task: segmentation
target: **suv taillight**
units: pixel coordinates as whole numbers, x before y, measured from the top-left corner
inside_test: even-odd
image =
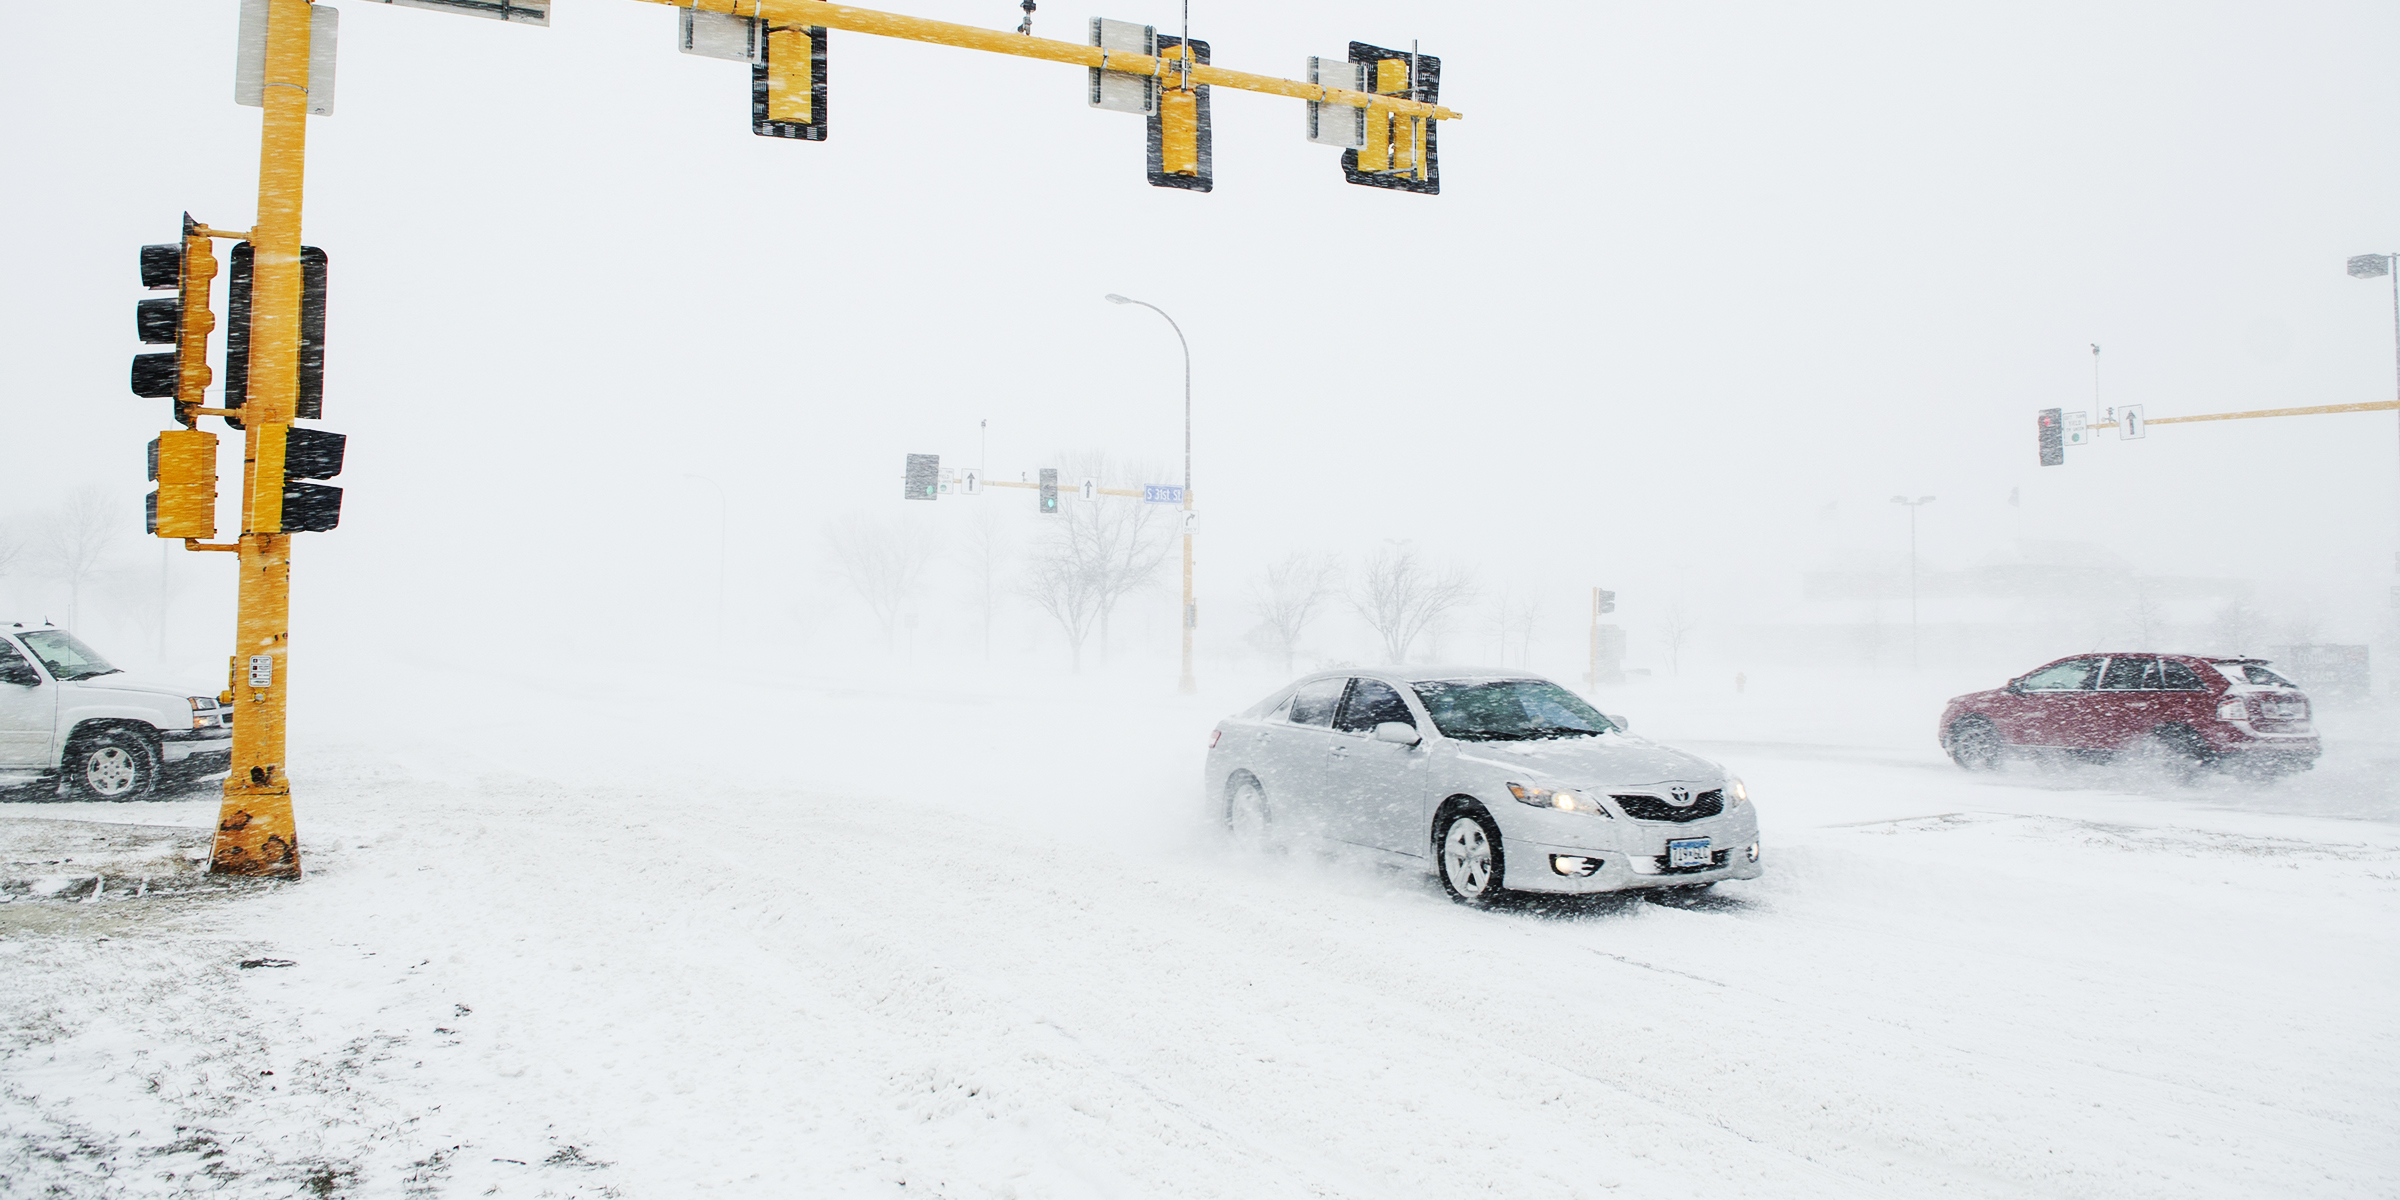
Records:
[[[2245,721],[2249,719],[2249,713],[2243,699],[2238,696],[2228,696],[2220,701],[2215,712],[2218,720],[2232,722]]]

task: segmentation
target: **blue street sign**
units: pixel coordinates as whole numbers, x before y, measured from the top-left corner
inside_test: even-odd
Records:
[[[1184,487],[1177,485],[1144,485],[1144,502],[1155,503],[1180,504],[1184,498]]]

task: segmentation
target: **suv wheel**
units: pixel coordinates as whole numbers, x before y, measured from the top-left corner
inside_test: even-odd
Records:
[[[1476,810],[1454,814],[1444,829],[1437,852],[1439,869],[1445,889],[1458,902],[1477,906],[1488,905],[1502,893],[1505,874],[1505,861],[1499,832],[1489,816]]]
[[[1986,771],[1996,769],[2000,761],[2001,741],[1997,732],[1988,722],[1979,718],[1964,718],[1950,726],[1947,744],[1948,753],[1963,770]]]
[[[2169,727],[2157,729],[2124,752],[2125,762],[2137,772],[2161,778],[2177,786],[2189,786],[2195,783],[2210,763],[2204,743],[2188,731]]]
[[[119,800],[135,798],[149,793],[157,782],[157,758],[142,738],[122,731],[110,730],[79,737],[70,749],[65,766],[69,784],[83,798],[97,800]]]

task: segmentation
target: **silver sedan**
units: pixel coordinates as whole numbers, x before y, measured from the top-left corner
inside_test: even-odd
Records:
[[[1703,888],[1727,878],[1757,878],[1761,873],[1757,820],[1744,784],[1710,761],[1633,736],[1577,695],[1549,680],[1516,671],[1428,670],[1334,670],[1305,677],[1217,724],[1206,759],[1206,787],[1235,833],[1252,838],[1319,837],[1426,864],[1460,902],[1484,905],[1505,892],[1588,893],[1637,888]]]

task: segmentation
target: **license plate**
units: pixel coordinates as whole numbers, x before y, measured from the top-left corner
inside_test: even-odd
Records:
[[[2262,702],[2261,711],[2265,719],[2285,720],[2302,719],[2305,715],[2305,705],[2296,701],[2270,699]]]
[[[1667,842],[1669,866],[1679,868],[1711,865],[1710,838],[1675,840]]]

